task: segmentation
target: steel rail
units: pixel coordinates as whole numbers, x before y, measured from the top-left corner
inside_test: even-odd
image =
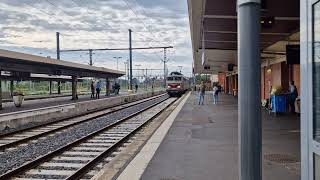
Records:
[[[115,126],[147,110],[168,99],[170,98],[166,98],[162,100],[146,107],[127,116],[105,127],[103,127],[94,132],[91,133],[86,136],[69,143],[65,145],[54,151],[48,153],[35,159],[35,160],[28,162],[20,166],[1,175],[0,176],[0,180],[5,180],[11,178],[16,175],[27,170],[37,166],[37,165],[46,161],[59,154],[60,154],[76,145],[98,134]]]
[[[90,161],[85,165],[79,169],[73,174],[66,178],[65,180],[74,180],[79,179],[89,170],[93,167],[107,155],[110,154],[117,148],[122,144],[134,134],[147,124],[153,119],[155,118],[165,110],[172,104],[175,102],[176,102],[177,99],[173,101],[160,111],[153,116],[151,117],[139,126],[124,137],[115,143],[106,150],[92,160]]]
[[[132,107],[139,104],[165,96],[165,94],[162,94],[160,95],[142,100],[139,100],[135,102],[130,102],[133,104],[126,106],[126,104],[125,104],[114,106],[107,108],[87,113],[83,115],[78,115],[73,117],[65,118],[60,120],[47,123],[21,130],[16,131],[6,135],[0,136],[0,141],[2,137],[3,138],[6,138],[6,136],[13,136],[13,135],[22,133],[30,131],[47,126],[56,124],[61,122],[70,120],[70,119],[79,117],[99,112],[104,111],[110,109],[111,111],[82,120],[63,126],[34,135],[14,141],[6,144],[0,145],[0,151],[2,151],[6,149],[26,142],[55,132],[60,131],[67,128],[89,121],[93,119],[113,113],[114,113],[121,110]],[[115,109],[116,107],[120,107],[119,109]],[[123,107],[120,106],[125,106]]]

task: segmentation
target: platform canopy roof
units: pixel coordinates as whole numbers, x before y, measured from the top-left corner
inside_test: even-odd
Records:
[[[76,63],[55,59],[38,56],[16,52],[5,50],[0,50],[0,71],[7,71],[14,72],[13,75],[16,76],[29,76],[33,73],[36,74],[59,75],[70,76],[85,77],[108,78],[116,78],[125,75],[125,72],[110,69],[101,67],[92,66]]]
[[[232,64],[237,65],[237,25],[236,0],[188,0],[189,17],[193,51],[193,57],[194,73],[198,73],[215,74],[227,71],[228,64]],[[263,8],[260,15],[264,18],[271,18],[273,22],[271,26],[267,27],[262,27],[261,32],[261,52],[262,60],[268,60],[273,61],[285,55],[285,46],[290,43],[295,44],[299,43],[299,0],[262,0],[263,4]],[[203,51],[205,55],[203,59],[202,57]]]
[[[20,76],[18,77],[14,75],[10,72],[6,71],[2,71],[1,74],[0,78],[1,80],[14,81],[51,81],[69,82],[72,82],[72,78],[71,76],[55,75],[39,74],[35,74],[31,73],[30,76]],[[82,78],[78,78],[78,82],[79,80],[80,82],[86,79],[89,79],[86,77]]]

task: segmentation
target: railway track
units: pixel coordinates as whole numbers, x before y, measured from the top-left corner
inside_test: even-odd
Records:
[[[158,98],[158,100],[140,109],[138,109],[134,112],[104,127],[101,127],[94,131],[83,137],[68,143],[68,144],[26,163],[5,173],[0,176],[0,179],[18,179],[16,180],[25,179],[89,179],[94,176],[96,172],[91,169],[96,166],[101,166],[101,161],[103,161],[125,142],[127,140],[151,120],[159,114],[176,100],[176,98],[167,98]]]
[[[101,116],[119,111],[150,100],[164,96],[163,94],[157,96],[137,101],[117,106],[94,112],[91,112],[85,115],[69,118],[43,124],[33,127],[0,135],[0,151],[4,151],[8,148],[16,147],[22,144],[26,143],[31,140],[34,140],[38,138],[43,137],[49,134],[64,130],[65,129],[70,127],[84,122],[89,121],[94,118],[97,118]]]

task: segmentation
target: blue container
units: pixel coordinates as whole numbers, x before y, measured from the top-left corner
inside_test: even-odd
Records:
[[[272,112],[286,112],[286,96],[282,95],[278,96],[272,96],[271,98],[272,108]]]

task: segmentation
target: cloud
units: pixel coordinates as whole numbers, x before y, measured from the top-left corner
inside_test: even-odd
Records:
[[[128,30],[130,27],[133,31],[133,47],[155,46],[174,45],[174,50],[167,55],[173,60],[167,65],[174,70],[177,66],[183,64],[185,72],[190,71],[192,62],[192,54],[187,9],[185,1],[157,0],[158,1],[142,0],[110,0],[106,1],[102,0],[91,0],[90,2],[85,0],[63,0],[57,1],[51,0],[47,1],[35,0],[2,0],[0,3],[0,48],[45,56],[50,56],[55,57],[56,40],[55,33],[60,31],[61,35],[61,49],[128,47]],[[138,52],[134,52],[135,62],[147,67],[159,67],[163,53],[158,50],[145,50]],[[112,56],[119,55],[127,59],[128,55],[127,51],[110,51],[106,52],[97,52],[94,55],[95,65],[100,66],[110,66],[116,68],[112,62]],[[88,63],[88,57],[87,52],[79,53],[65,53],[61,56],[66,60],[83,63]]]

